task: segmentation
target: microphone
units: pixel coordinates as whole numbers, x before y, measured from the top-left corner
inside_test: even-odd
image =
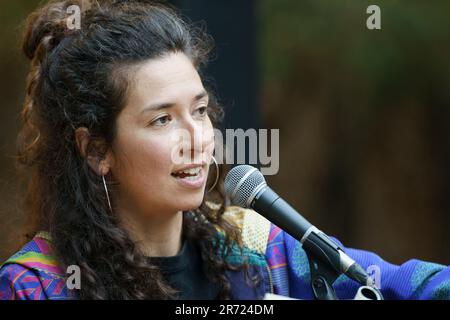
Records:
[[[310,223],[299,213],[280,197],[268,186],[261,172],[257,169],[249,165],[239,165],[230,170],[225,179],[225,191],[233,204],[245,208],[251,208],[285,231],[293,237],[301,242],[303,247],[329,266],[339,274],[343,273],[352,279],[365,286],[375,287],[374,282],[364,269],[346,254],[343,249],[325,234]]]

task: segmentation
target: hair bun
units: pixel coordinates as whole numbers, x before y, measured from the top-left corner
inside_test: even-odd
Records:
[[[37,56],[40,60],[44,54],[52,50],[63,38],[69,30],[67,26],[67,19],[69,16],[67,12],[67,7],[78,2],[76,1],[70,1],[73,3],[68,3],[68,1],[51,1],[30,15],[27,20],[25,34],[22,47],[24,54],[31,60]]]

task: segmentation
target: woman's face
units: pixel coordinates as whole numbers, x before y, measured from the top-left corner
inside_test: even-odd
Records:
[[[209,165],[214,148],[214,136],[210,119],[207,114],[208,97],[198,73],[188,58],[182,53],[171,53],[164,57],[150,60],[137,69],[129,88],[127,104],[117,118],[116,135],[113,146],[111,171],[115,181],[120,184],[113,191],[113,203],[128,211],[161,217],[164,213],[168,214],[199,207],[203,199]],[[191,168],[190,173],[184,170]]]

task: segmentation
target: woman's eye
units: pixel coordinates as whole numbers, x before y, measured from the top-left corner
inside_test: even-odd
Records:
[[[170,116],[166,115],[168,116],[164,116],[157,119],[152,122],[151,125],[162,126],[166,124],[170,121]]]
[[[196,108],[196,113],[197,113],[201,116],[203,116],[207,114],[207,106],[202,106],[204,107],[201,107],[197,109]]]

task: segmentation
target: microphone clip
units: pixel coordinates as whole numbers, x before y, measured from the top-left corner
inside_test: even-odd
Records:
[[[321,300],[338,300],[336,293],[332,285],[337,278],[339,277],[340,273],[339,273],[328,265],[324,263],[314,255],[309,253],[306,249],[305,251],[308,257],[310,267],[311,279],[311,285],[313,293],[316,299]]]

